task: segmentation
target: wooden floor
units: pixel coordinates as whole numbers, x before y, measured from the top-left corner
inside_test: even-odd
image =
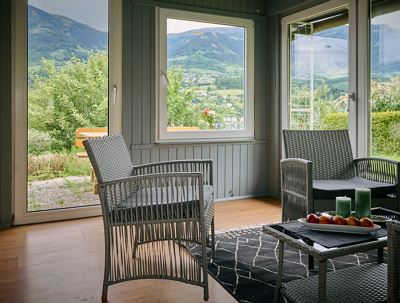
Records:
[[[69,302],[100,302],[103,273],[103,229],[101,217],[52,223],[40,224],[18,227],[12,229],[0,231],[0,302],[58,303]],[[203,302],[202,298],[203,290],[198,287],[172,281],[152,280],[141,280],[122,283],[109,287],[109,302],[164,302]],[[279,221],[281,214],[280,201],[273,199],[261,198],[216,203],[216,230],[225,229]],[[210,302],[236,302],[231,295],[210,276]]]

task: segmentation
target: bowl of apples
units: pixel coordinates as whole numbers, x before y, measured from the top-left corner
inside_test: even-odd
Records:
[[[359,234],[368,234],[381,228],[382,227],[374,223],[370,218],[364,217],[359,219],[354,216],[350,216],[346,218],[339,215],[333,216],[327,213],[323,213],[319,216],[312,213],[313,214],[308,214],[306,218],[299,219],[300,224],[301,223],[306,227],[312,230],[332,232],[348,233]]]

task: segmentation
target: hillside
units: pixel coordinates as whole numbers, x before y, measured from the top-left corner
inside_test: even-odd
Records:
[[[48,13],[33,6],[28,5],[28,48],[29,46],[28,59],[29,65],[32,67],[40,64],[41,58],[48,58],[53,59],[61,63],[69,59],[74,55],[80,58],[85,59],[91,50],[96,51],[108,49],[108,33],[97,30],[87,25],[75,21],[66,17]]]
[[[243,49],[244,30],[240,28],[225,28],[218,27],[214,28],[207,28],[189,31],[181,33],[168,35],[168,57],[170,66],[182,66],[186,68],[197,68],[223,71],[230,66],[243,67],[244,47]]]

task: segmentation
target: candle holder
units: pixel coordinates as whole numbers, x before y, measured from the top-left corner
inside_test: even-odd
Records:
[[[367,188],[356,188],[355,191],[355,216],[358,218],[368,217],[369,219],[371,216],[371,190]]]
[[[345,218],[349,217],[351,212],[351,198],[347,197],[336,197],[336,215],[339,215]]]

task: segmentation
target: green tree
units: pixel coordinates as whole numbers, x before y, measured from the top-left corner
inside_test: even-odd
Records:
[[[56,67],[54,61],[46,60],[42,60],[42,72],[33,78],[33,82],[28,92],[29,96],[29,106],[28,110],[29,128],[49,133],[52,139],[52,149],[56,151],[65,150],[70,150],[74,142],[75,136],[75,130],[80,127],[103,127],[107,126],[108,112],[108,58],[106,53],[92,53],[86,61],[77,58],[73,58],[61,67]]]
[[[393,76],[390,80],[386,82],[376,81],[371,81],[371,101],[372,111],[375,112],[400,111],[400,76]]]
[[[198,126],[200,117],[200,113],[196,109],[194,102],[196,98],[196,91],[194,87],[186,88],[182,87],[183,73],[182,69],[178,68],[173,68],[168,70],[168,76],[169,82],[167,96],[167,114],[168,126],[175,127],[183,126],[187,127]]]

